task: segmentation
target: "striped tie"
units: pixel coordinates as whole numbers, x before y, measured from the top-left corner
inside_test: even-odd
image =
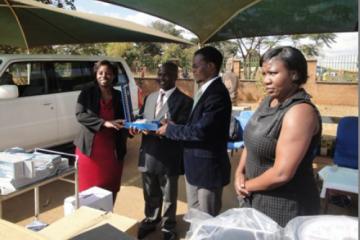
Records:
[[[158,102],[157,103],[155,112],[155,116],[156,116],[158,115],[160,111],[163,106],[163,102],[165,94],[165,92],[161,91],[160,92],[160,98]]]

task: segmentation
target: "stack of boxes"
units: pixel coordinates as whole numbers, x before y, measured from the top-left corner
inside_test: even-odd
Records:
[[[69,167],[68,160],[69,159],[63,158],[59,155],[55,154],[33,153],[20,152],[16,151],[15,152],[8,151],[4,152],[0,152],[0,194],[6,194],[14,191],[17,189],[25,186],[45,178],[55,175],[58,171],[66,169]]]

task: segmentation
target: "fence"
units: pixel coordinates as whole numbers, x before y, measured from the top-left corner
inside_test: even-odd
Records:
[[[240,81],[246,81],[255,82],[255,81],[260,79],[261,78],[261,74],[259,64],[259,56],[251,56],[246,59],[241,61],[239,60],[235,60],[234,65],[234,72],[237,73]]]
[[[316,72],[316,81],[321,82],[349,83],[358,83],[358,64],[356,55],[352,55],[350,56],[339,56],[328,58],[319,58],[317,63]]]

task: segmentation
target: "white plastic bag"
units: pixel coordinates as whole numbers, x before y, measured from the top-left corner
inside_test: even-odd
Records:
[[[284,231],[285,239],[308,240],[306,239],[317,240],[340,240],[344,239],[349,240],[354,240],[358,239],[358,219],[354,217],[345,216],[323,215],[317,216],[311,216],[297,217],[291,220],[286,226]]]
[[[190,209],[188,213],[185,215],[184,220],[191,223],[190,229],[186,235],[186,239],[195,240],[224,240],[222,239],[231,240],[276,240],[281,239],[282,233],[282,228],[275,222],[273,220],[257,210],[250,208],[233,208],[215,217],[213,217],[205,213],[195,209]]]

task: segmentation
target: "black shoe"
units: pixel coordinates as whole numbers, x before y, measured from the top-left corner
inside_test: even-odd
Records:
[[[156,226],[149,228],[145,228],[141,226],[140,227],[138,230],[137,238],[139,239],[143,239],[150,233],[156,230]]]
[[[163,240],[176,240],[177,238],[177,236],[175,232],[169,231],[163,231]]]
[[[145,219],[141,221],[140,226],[138,230],[137,238],[139,239],[143,239],[144,238],[150,233],[156,230],[156,226],[159,221],[149,221],[149,219]]]

